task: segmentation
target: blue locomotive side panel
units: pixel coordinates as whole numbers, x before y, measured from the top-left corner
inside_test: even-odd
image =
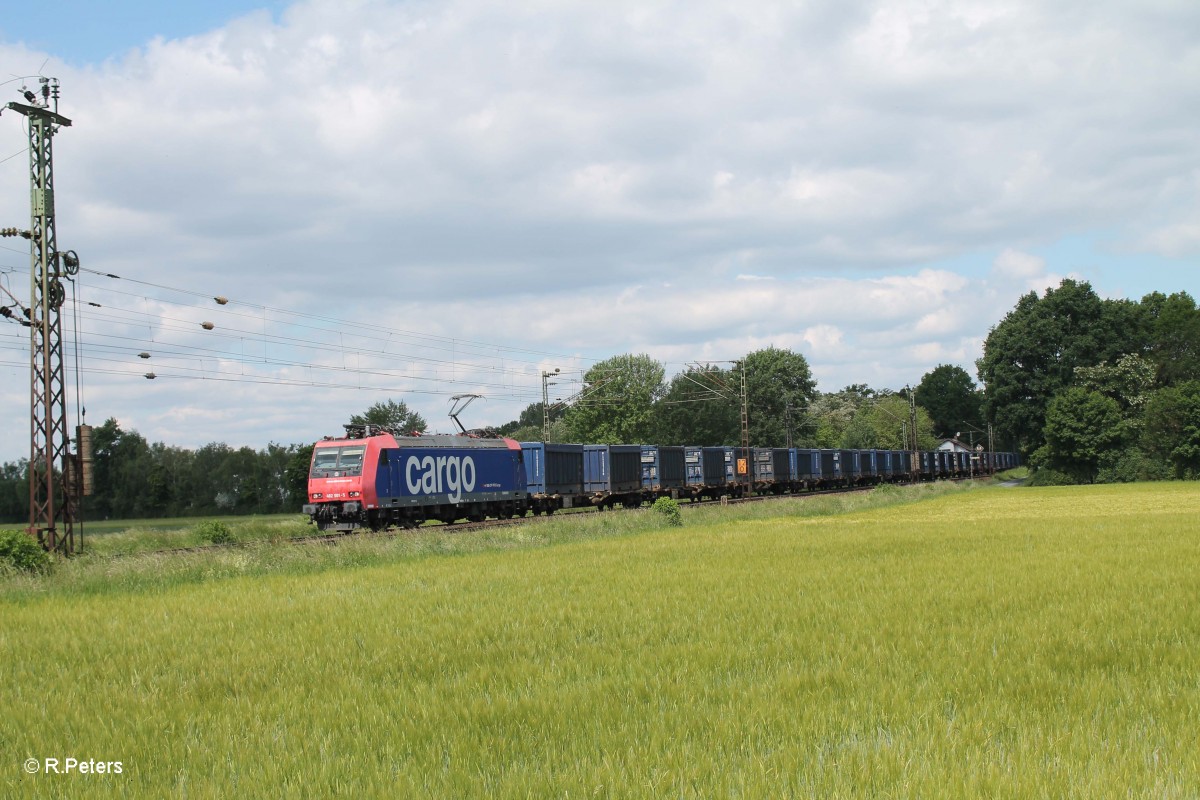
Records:
[[[584,448],[583,444],[521,442],[528,491],[536,495],[561,495],[571,497],[582,495],[584,491]]]
[[[411,446],[382,449],[376,476],[376,490],[380,508],[420,505],[452,505],[522,498],[528,493],[521,450],[507,447],[500,441],[497,446],[484,441],[473,443],[468,439],[463,439],[463,444],[446,446],[422,446],[419,440]]]

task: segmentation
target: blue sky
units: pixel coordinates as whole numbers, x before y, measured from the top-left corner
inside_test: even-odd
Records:
[[[509,4],[480,0],[307,0],[301,3],[43,3],[0,21],[0,62],[11,77],[45,73],[63,84],[60,111],[76,123],[54,138],[59,245],[79,251],[85,268],[76,285],[88,421],[112,417],[152,439],[187,446],[311,441],[378,399],[404,399],[444,431],[449,394],[479,391],[471,424],[501,424],[541,397],[540,372],[560,367],[565,388],[595,361],[620,353],[649,353],[674,372],[695,361],[733,359],[769,344],[803,352],[824,391],[855,383],[898,389],[943,362],[973,370],[988,331],[1022,295],[1072,277],[1089,281],[1102,296],[1138,299],[1149,291],[1200,291],[1200,4],[1182,0],[1143,4],[1098,0],[1085,8],[1027,0],[851,0],[839,2]],[[0,461],[23,455],[28,412],[27,340],[18,325],[0,325]],[[0,114],[0,225],[28,220],[27,163],[20,117]],[[26,251],[0,241],[0,285],[20,297],[28,292]]]
[[[23,43],[31,49],[51,53],[73,65],[97,64],[112,58],[118,58],[156,38],[181,39],[218,28],[234,18],[259,10],[276,14],[286,7],[285,3],[269,0],[250,2],[223,0],[207,0],[203,2],[127,2],[120,0],[105,2],[66,2],[52,0],[21,7],[18,12],[6,14],[0,21],[0,38],[9,43]]]

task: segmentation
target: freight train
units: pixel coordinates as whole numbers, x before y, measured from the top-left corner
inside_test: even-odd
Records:
[[[402,435],[369,427],[349,428],[345,437],[328,437],[314,445],[308,483],[308,501],[302,509],[322,531],[415,527],[430,519],[446,523],[547,514],[570,507],[636,507],[662,496],[694,501],[722,497],[793,493],[895,482],[929,481],[990,474],[1019,465],[1015,454],[982,452],[713,447],[677,447],[646,445],[606,445],[521,442],[488,434],[436,435]]]

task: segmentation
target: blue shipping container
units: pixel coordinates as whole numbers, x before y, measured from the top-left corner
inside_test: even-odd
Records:
[[[821,474],[821,451],[816,449],[793,448],[792,470],[791,475],[793,480],[809,480],[819,478]]]
[[[641,450],[642,487],[657,490],[663,490],[684,487],[686,480],[684,447],[679,446],[664,446],[642,445]]]
[[[704,447],[690,446],[685,448],[685,464],[686,484],[690,486],[720,486],[726,484],[725,457],[725,449],[721,447]]]
[[[528,488],[533,495],[553,495],[576,496],[584,493],[583,470],[583,456],[584,446],[580,444],[521,442]]]
[[[611,494],[621,494],[641,490],[641,445],[584,445],[584,484],[586,492],[597,492]]]

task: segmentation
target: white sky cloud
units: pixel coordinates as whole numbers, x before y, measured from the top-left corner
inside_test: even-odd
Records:
[[[62,112],[76,122],[55,138],[59,238],[92,270],[121,275],[126,284],[84,272],[80,285],[84,331],[84,354],[98,371],[84,375],[89,422],[115,416],[151,439],[175,444],[297,442],[335,432],[348,415],[388,396],[404,398],[445,430],[445,394],[476,389],[490,398],[470,411],[479,423],[502,423],[540,397],[540,371],[550,365],[577,372],[596,358],[642,350],[672,363],[736,357],[767,343],[803,351],[827,391],[855,382],[895,389],[945,361],[972,369],[984,336],[1022,294],[1070,274],[1129,291],[1198,291],[1191,270],[1200,258],[1200,44],[1200,6],[1190,2],[1095,3],[1083,8],[1033,2],[896,2],[509,4],[471,0],[418,3],[307,0],[272,14],[260,10],[181,37],[151,38],[95,64],[19,44],[36,39],[3,32],[0,57],[13,75],[42,71],[63,81]],[[0,460],[25,454],[28,398],[24,328],[0,324],[0,410],[8,420]],[[20,154],[0,167],[0,222],[14,226],[28,219],[27,163]],[[21,298],[28,293],[27,256],[7,239],[0,251],[0,281]],[[0,115],[0,160],[25,146],[19,115]],[[1054,247],[1083,237],[1117,244],[1110,250],[1054,255]],[[1143,261],[1176,266],[1177,285],[1148,285]],[[217,293],[236,298],[241,318],[203,298]],[[197,323],[209,315],[229,335],[204,337]]]

